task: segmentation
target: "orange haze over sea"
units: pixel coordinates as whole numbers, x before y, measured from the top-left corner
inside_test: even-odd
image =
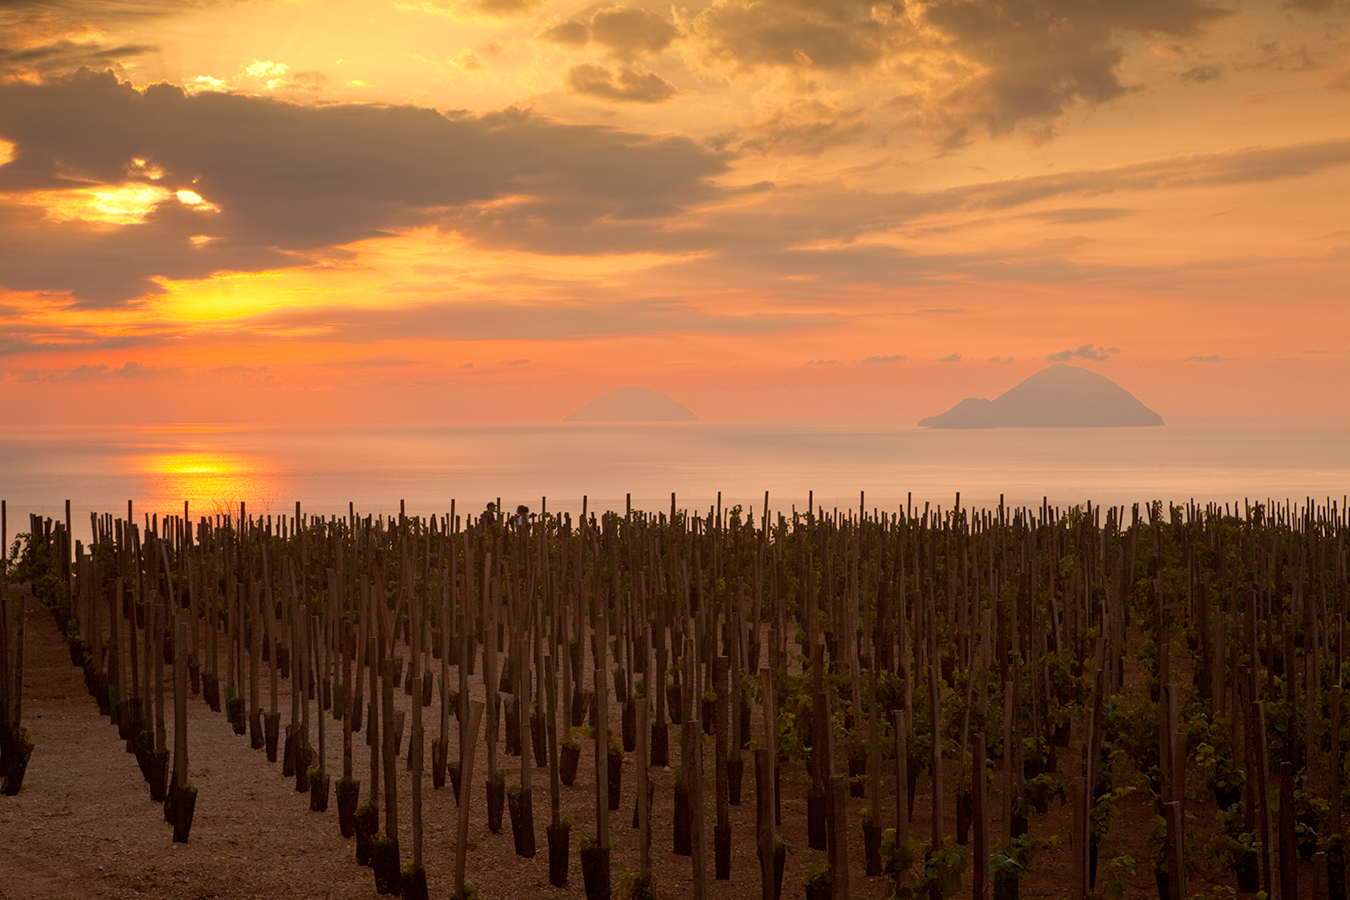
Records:
[[[678,507],[706,511],[721,492],[723,505],[762,511],[766,490],[772,512],[805,511],[809,494],[818,508],[898,510],[909,503],[950,508],[960,491],[963,507],[994,508],[1002,498],[1009,506],[1129,505],[1157,500],[1179,503],[1301,502],[1305,497],[1341,503],[1350,480],[1350,421],[1283,417],[1263,419],[1182,419],[1163,428],[932,430],[882,420],[693,422],[656,425],[578,424],[411,428],[72,429],[67,427],[13,429],[0,436],[0,459],[12,532],[23,529],[27,511],[60,518],[69,498],[79,535],[90,511],[123,514],[130,499],[136,514],[181,514],[186,499],[192,518],[238,512],[241,501],[252,515],[290,515],[297,500],[311,513],[397,515],[403,500],[412,514],[476,513],[489,501],[571,512],[625,508],[629,494],[636,509],[669,511],[673,491]]]

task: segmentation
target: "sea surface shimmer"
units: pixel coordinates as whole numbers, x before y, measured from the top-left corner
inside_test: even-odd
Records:
[[[129,499],[140,513],[180,512],[187,499],[193,517],[233,510],[244,500],[250,514],[291,514],[298,499],[313,514],[346,514],[350,502],[363,514],[396,514],[403,499],[410,514],[445,514],[455,498],[458,512],[478,513],[489,499],[538,510],[544,496],[550,511],[579,511],[584,495],[592,508],[624,508],[626,493],[638,509],[668,510],[673,491],[681,508],[705,509],[722,493],[725,506],[762,507],[765,490],[775,511],[805,510],[809,491],[817,507],[856,509],[863,490],[868,508],[895,509],[909,501],[949,507],[960,490],[963,506],[1027,505],[1128,504],[1150,500],[1210,502],[1340,500],[1350,489],[1350,419],[1170,419],[1163,428],[933,430],[898,421],[712,421],[660,424],[572,424],[463,427],[312,427],[289,429],[199,426],[126,428],[10,427],[0,434],[0,497],[8,502],[9,534],[27,529],[27,512],[60,517],[69,498],[79,537],[90,510],[124,514]]]

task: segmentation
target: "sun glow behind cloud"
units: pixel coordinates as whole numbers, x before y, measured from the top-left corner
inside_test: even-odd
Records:
[[[220,212],[219,207],[214,204],[208,202],[194,191],[187,189],[181,189],[176,192],[176,197],[183,205],[199,211],[208,212]]]
[[[166,293],[153,301],[155,315],[193,323],[229,325],[281,308],[293,310],[338,303],[368,309],[396,309],[407,305],[475,298],[509,289],[515,303],[546,302],[575,296],[582,291],[592,298],[616,291],[642,290],[665,267],[678,266],[707,256],[704,252],[581,254],[557,255],[480,247],[455,234],[431,227],[410,229],[345,245],[341,254],[327,254],[314,259],[311,265],[255,273],[219,272],[206,279],[159,280]],[[193,239],[202,246],[210,241]]]
[[[136,183],[115,186],[82,188],[58,191],[38,191],[19,196],[19,201],[43,207],[47,218],[56,222],[80,221],[93,224],[115,226],[141,223],[162,203],[175,195],[161,186]]]

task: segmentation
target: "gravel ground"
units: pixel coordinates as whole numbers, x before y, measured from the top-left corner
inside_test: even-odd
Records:
[[[189,843],[176,844],[130,753],[88,693],[49,614],[30,605],[23,722],[36,746],[20,795],[0,798],[0,897],[4,900],[65,900],[69,898],[181,898],[185,900],[282,897],[286,898],[376,898],[372,871],[354,863],[354,843],[340,836],[335,799],[324,814],[309,811],[309,800],[269,762],[197,696],[188,703],[190,776],[200,791]],[[563,811],[574,818],[569,886],[549,887],[544,826],[549,818],[548,769],[534,769],[534,801],[538,854],[533,860],[515,856],[508,816],[499,834],[487,831],[484,792],[486,761],[481,746],[476,760],[467,855],[468,876],[484,898],[584,897],[577,848],[581,838],[594,832],[594,756],[584,745],[576,785],[563,788]],[[743,804],[732,808],[733,842],[732,881],[712,880],[712,754],[710,741],[705,748],[708,887],[709,898],[758,898],[760,887],[754,844],[754,763],[747,762]],[[451,789],[433,790],[429,774],[424,781],[425,861],[431,898],[449,897],[453,878],[456,807]],[[671,853],[671,772],[655,767],[652,856],[658,897],[689,897],[692,892],[692,860]],[[783,890],[785,898],[802,897],[801,879],[810,863],[825,856],[807,848],[804,778],[799,763],[783,772],[783,834],[790,846]],[[1140,800],[1113,828],[1102,862],[1119,853],[1133,853],[1139,865],[1126,897],[1157,897],[1142,845],[1152,816]],[[637,785],[631,758],[626,760],[620,811],[612,814],[614,895],[620,897],[622,872],[637,868],[637,834],[630,826]],[[1021,898],[1064,897],[1069,858],[1066,839],[1038,855],[1033,875],[1022,882]],[[865,878],[858,812],[868,801],[851,799],[849,817],[852,898],[883,898],[890,892],[887,877]],[[411,857],[410,774],[400,756],[400,840],[405,863]],[[1033,834],[1068,834],[1070,810],[1052,806],[1049,814],[1032,818]],[[913,831],[917,845],[928,835],[929,784],[920,778]],[[341,773],[341,724],[328,718],[328,768],[335,782]],[[355,739],[354,769],[357,779],[369,779],[369,758],[362,731]],[[439,699],[426,711],[428,768],[431,737],[439,735]],[[511,782],[519,777],[519,758],[498,754]],[[886,822],[894,805],[888,778],[880,807]],[[288,681],[282,680],[281,706],[283,729],[289,717]],[[946,798],[947,834],[955,834],[953,797]],[[678,728],[671,727],[671,757],[678,763]],[[1062,754],[1062,772],[1074,766],[1074,754]],[[995,789],[990,799],[996,821],[1001,806]],[[959,896],[970,897],[969,871]],[[1196,881],[1191,892],[1216,888]],[[615,706],[609,719],[616,727],[620,719]],[[474,690],[482,697],[481,669]],[[451,748],[458,746],[451,718]]]

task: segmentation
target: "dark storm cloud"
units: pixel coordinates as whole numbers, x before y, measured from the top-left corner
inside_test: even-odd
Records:
[[[28,353],[40,349],[41,345],[11,336],[0,336],[0,357]]]
[[[745,70],[765,66],[799,67],[841,71],[870,67],[880,62],[897,35],[897,26],[889,26],[873,17],[870,0],[722,0],[705,9],[694,21],[694,28],[712,58],[728,61]],[[899,12],[900,4],[883,4],[888,10]]]
[[[1121,193],[1223,187],[1304,177],[1350,165],[1350,140],[1331,140],[1272,147],[1252,147],[1155,159],[1114,167],[1073,170],[963,185],[939,191],[906,191],[884,192],[845,188],[835,183],[775,191],[764,203],[783,233],[800,243],[829,239],[853,241],[866,234],[891,229],[931,216],[955,212],[1005,213],[1043,202],[1061,204]],[[1059,224],[1108,220],[1129,214],[1129,209],[1092,206],[1030,210],[1019,215]],[[748,222],[736,221],[737,229],[748,229]]]
[[[458,214],[475,205],[512,197],[542,225],[584,226],[667,216],[712,194],[706,179],[725,170],[726,158],[682,138],[652,138],[599,127],[561,125],[515,109],[484,116],[449,116],[423,108],[344,105],[309,107],[263,98],[214,93],[190,94],[164,83],[138,91],[109,74],[84,70],[51,83],[0,85],[0,138],[16,144],[14,158],[0,169],[0,194],[141,181],[174,190],[191,189],[220,211],[207,213],[172,202],[162,204],[143,223],[110,230],[44,222],[32,207],[0,206],[0,227],[20,239],[0,245],[0,278],[10,288],[69,290],[88,304],[114,304],[156,289],[147,279],[200,277],[227,268],[251,271],[297,262],[291,254],[322,250],[398,228],[453,219],[463,227],[476,219]],[[199,246],[188,239],[199,234],[215,239]],[[164,177],[152,182],[146,169],[162,169]]]
[[[444,115],[428,109],[350,105],[308,106],[231,94],[189,94],[164,84],[138,92],[110,75],[85,72],[40,85],[0,84],[0,139],[15,143],[15,156],[0,172],[0,285],[19,290],[69,291],[84,305],[113,305],[162,289],[155,279],[177,280],[306,264],[342,253],[341,245],[406,226],[429,225],[456,230],[476,245],[559,255],[646,253],[682,255],[671,276],[709,283],[758,284],[793,294],[852,284],[901,285],[939,282],[957,272],[966,277],[1058,283],[1140,271],[1074,260],[1087,238],[960,254],[919,254],[893,245],[895,237],[867,240],[936,216],[965,211],[1034,216],[1059,224],[1102,220],[1125,213],[1096,199],[1112,193],[1223,187],[1311,175],[1350,164],[1350,140],[1240,149],[972,184],[938,191],[871,192],[831,183],[761,192],[753,203],[713,204],[733,192],[708,180],[726,171],[728,156],[679,138],[655,138],[596,127],[564,126],[514,109],[487,116]],[[137,225],[99,226],[44,218],[42,207],[22,202],[24,192],[131,182],[193,190],[220,210],[213,213],[168,200]],[[166,173],[157,182],[149,177],[154,166]]]
[[[77,326],[34,325],[27,317],[12,310],[0,308],[0,357],[18,356],[33,353],[52,354],[96,350],[107,351],[127,349],[179,339],[182,335],[164,330],[157,330],[151,333],[120,333],[109,335]],[[53,298],[58,304],[61,298]]]
[[[958,189],[972,206],[1000,209],[1048,198],[1071,195],[1091,196],[1121,191],[1147,191],[1193,187],[1230,186],[1306,176],[1350,163],[1350,140],[1329,140],[1273,147],[1252,147],[1151,160],[1108,169],[1082,170],[1004,181]]]
[[[905,227],[929,217],[968,211],[1044,216],[1050,222],[1088,222],[1114,218],[1114,210],[1102,207],[1062,208],[1023,214],[1018,208],[1048,202],[1063,204],[1113,193],[1215,187],[1299,177],[1350,164],[1350,141],[1333,141],[1269,148],[1252,148],[1154,160],[1112,168],[1079,170],[974,184],[932,192],[879,192],[846,188],[837,183],[769,190],[757,204],[737,204],[706,212],[694,210],[677,222],[663,217],[614,223],[581,208],[537,210],[535,203],[484,205],[461,210],[458,228],[498,247],[566,255],[585,254],[601,246],[616,254],[656,249],[669,254],[698,254],[697,259],[679,261],[673,271],[711,283],[756,284],[809,295],[825,286],[864,284],[895,286],[940,283],[957,273],[967,277],[1039,283],[1067,283],[1095,277],[1138,275],[1141,268],[1083,263],[1070,257],[1088,241],[1080,238],[1033,243],[1023,247],[995,247],[983,252],[920,254],[886,243],[867,242],[866,236]],[[785,284],[787,275],[805,279]]]
[[[61,17],[72,20],[87,21],[105,24],[130,21],[167,15],[191,9],[227,5],[231,0],[116,0],[0,0],[0,14],[31,15],[41,14]]]
[[[680,34],[675,25],[658,14],[646,9],[616,6],[602,8],[594,12],[588,21],[566,20],[547,28],[538,36],[547,41],[570,47],[583,47],[590,41],[602,45],[615,57],[630,60],[639,56],[657,54],[667,48]]]
[[[1137,275],[1148,270],[1139,267],[1115,266],[1080,262],[1073,254],[1080,247],[1072,242],[1057,242],[1025,248],[1003,248],[957,253],[915,253],[895,246],[860,242],[830,249],[812,249],[783,247],[739,248],[737,253],[719,253],[682,266],[700,270],[705,278],[715,283],[733,281],[744,286],[757,285],[784,297],[798,296],[809,305],[823,296],[846,296],[847,291],[863,285],[885,288],[950,285],[953,279],[1042,284],[1065,284],[1103,277]]]
[[[152,278],[182,279],[203,277],[219,270],[252,271],[300,264],[301,259],[280,249],[246,240],[219,240],[195,247],[189,238],[204,230],[213,231],[218,222],[202,222],[204,217],[217,215],[191,211],[172,201],[164,204],[143,223],[115,228],[91,228],[76,222],[45,222],[38,207],[0,202],[0,231],[6,238],[0,245],[0,285],[16,290],[45,290],[70,291],[82,306],[110,306],[163,289]]]
[[[1097,105],[1124,95],[1129,88],[1121,81],[1122,38],[1134,34],[1189,40],[1229,12],[1198,0],[1108,0],[1092,4],[1074,0],[1011,0],[995,3],[978,0],[934,0],[925,4],[874,3],[869,0],[718,0],[694,18],[691,26],[708,59],[744,70],[765,67],[900,75],[898,83],[914,83],[913,71],[922,71],[943,86],[924,94],[903,93],[897,102],[942,145],[952,149],[970,141],[977,132],[1000,137],[1023,125],[1045,134],[1065,111],[1076,104]]]
[[[491,300],[416,305],[394,309],[364,309],[334,306],[293,310],[283,309],[250,319],[246,327],[266,333],[281,329],[300,329],[313,332],[312,340],[362,343],[411,338],[439,340],[573,340],[609,336],[668,332],[752,335],[829,324],[837,319],[833,314],[784,313],[732,315],[706,312],[669,298],[648,298],[625,302],[558,301],[543,305],[513,305]]]
[[[919,114],[933,126],[945,130],[949,144],[965,142],[972,128],[999,137],[1026,123],[1047,134],[1056,119],[1074,104],[1099,105],[1124,95],[1128,89],[1118,75],[1123,56],[1118,39],[1129,34],[1187,39],[1197,37],[1206,26],[1230,14],[1225,10],[1197,0],[1111,0],[1087,4],[1074,0],[1017,0],[997,4],[968,0],[938,0],[925,7],[923,18],[941,34],[949,51],[976,70],[973,75],[934,99],[939,102]]]
[[[547,41],[565,46],[576,47],[585,46],[589,39],[589,27],[584,23],[571,20],[566,20],[549,27],[538,36]]]
[[[1024,214],[1026,218],[1036,219],[1054,224],[1076,224],[1110,220],[1119,218],[1129,215],[1132,211],[1128,209],[1082,207],[1047,210]]]
[[[1179,79],[1184,82],[1204,83],[1222,79],[1223,75],[1222,68],[1212,65],[1196,65],[1180,73]]]
[[[675,87],[653,72],[624,66],[615,71],[597,64],[589,63],[572,67],[568,74],[568,83],[574,92],[606,100],[625,102],[658,103],[671,98],[677,93]]]
[[[101,30],[139,24],[197,8],[220,5],[230,1],[212,2],[185,0],[0,0],[0,80],[19,77],[31,78],[66,73],[83,66],[120,70],[125,62],[159,50],[154,45],[109,43],[94,38]]]
[[[1319,13],[1350,8],[1350,3],[1345,0],[1286,0],[1284,5],[1289,8],[1297,9],[1309,13]]]
[[[477,9],[488,14],[503,17],[519,15],[528,11],[537,5],[537,0],[480,0],[472,5]]]
[[[0,77],[35,74],[40,76],[66,72],[85,66],[94,68],[119,67],[125,60],[156,51],[155,46],[131,44],[114,45],[66,40],[58,40],[48,44],[20,47],[6,46],[0,42]]]
[[[674,25],[659,15],[646,9],[635,9],[618,6],[599,10],[592,17],[589,30],[591,39],[605,46],[618,55],[629,56],[660,53],[679,35]]]
[[[798,98],[774,111],[754,124],[751,137],[739,146],[740,152],[777,153],[812,156],[819,156],[830,148],[853,142],[861,138],[867,126],[866,110],[860,107],[843,108],[815,98]]]

